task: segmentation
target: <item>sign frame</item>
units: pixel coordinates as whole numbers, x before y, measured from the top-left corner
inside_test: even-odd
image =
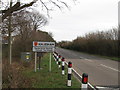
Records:
[[[37,41],[33,41],[33,52],[35,52],[35,73],[37,70],[36,71],[37,67],[37,64],[36,66],[37,62],[37,52],[49,52],[50,53],[49,62],[49,72],[51,72],[51,52],[54,52],[55,46],[55,42],[43,42]]]
[[[45,42],[33,41],[33,52],[54,52],[55,46],[55,42]]]

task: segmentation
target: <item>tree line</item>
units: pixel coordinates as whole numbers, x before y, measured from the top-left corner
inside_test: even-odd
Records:
[[[27,34],[27,35],[32,33],[34,29],[34,33],[36,29],[37,31],[37,28],[41,28],[40,27],[45,25],[46,23],[46,21],[45,16],[44,18],[42,14],[42,19],[39,14],[40,13],[35,13],[25,12],[22,12],[26,9],[31,11],[34,12],[34,8],[38,6],[42,7],[41,8],[41,12],[42,11],[46,10],[45,11],[48,17],[49,17],[49,12],[54,10],[54,7],[56,7],[60,9],[61,10],[65,7],[69,9],[69,7],[67,3],[68,2],[66,2],[62,0],[58,1],[60,0],[53,1],[55,0],[45,0],[47,1],[41,0],[33,0],[29,1],[26,3],[22,3],[21,0],[17,0],[14,2],[11,1],[13,0],[9,0],[9,2],[8,0],[6,4],[4,1],[0,1],[0,9],[1,7],[0,13],[0,17],[2,21],[1,23],[0,21],[0,29],[2,32],[2,34],[6,33],[7,30],[8,36],[9,57],[10,57],[10,49],[11,45],[10,41],[11,33],[17,30],[17,34],[18,32],[20,36],[21,35],[24,33]],[[72,1],[75,3],[78,0]],[[49,35],[52,36],[50,32]],[[3,21],[3,25],[1,24]],[[28,37],[24,37],[25,39]],[[27,30],[29,29],[30,31]],[[22,36],[21,39],[23,38]],[[38,14],[38,16],[36,15]],[[12,24],[11,22],[12,20]],[[15,24],[14,22],[15,20]],[[51,38],[50,36],[49,38]],[[15,26],[17,27],[14,27]],[[2,28],[4,29],[1,29]],[[32,29],[32,32],[31,31]],[[52,39],[53,41],[53,38]]]
[[[52,38],[52,33],[44,32],[46,31],[41,31],[40,28],[46,25],[48,22],[47,18],[43,15],[36,11],[32,12],[28,11],[24,9],[25,10],[22,10],[18,12],[13,14],[12,17],[11,27],[12,29],[11,28],[12,39],[11,37],[12,41],[12,46],[13,56],[17,57],[20,56],[21,51],[22,52],[28,52],[32,51],[32,42],[35,41],[54,41],[53,36]],[[7,35],[8,33],[9,24],[8,22],[9,18],[6,18],[1,25],[1,29],[0,29],[1,31],[3,36],[8,37]],[[3,51],[6,57],[7,55],[8,57],[8,45],[3,45]]]
[[[116,28],[112,28],[114,29],[111,29],[107,31],[98,31],[89,33],[88,32],[85,36],[81,37],[82,36],[78,37],[72,41],[71,42],[67,41],[63,41],[58,43],[59,46],[63,48],[74,50],[82,52],[86,52],[92,54],[96,54],[106,56],[113,56],[118,57],[118,56],[120,57],[119,43],[118,40],[119,42],[118,37],[118,29]]]

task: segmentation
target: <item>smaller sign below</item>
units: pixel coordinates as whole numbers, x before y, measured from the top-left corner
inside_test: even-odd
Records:
[[[21,55],[21,60],[28,61],[30,61],[32,58],[31,59],[32,53],[30,52],[22,52]]]
[[[40,47],[33,47],[33,51],[36,52],[53,52],[54,50],[54,48],[50,48],[42,47],[44,48]]]

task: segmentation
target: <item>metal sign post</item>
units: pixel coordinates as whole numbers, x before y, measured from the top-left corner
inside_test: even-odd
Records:
[[[39,67],[38,67],[40,71],[40,63],[41,59],[42,58],[38,57],[39,61],[38,59],[39,63]]]
[[[50,52],[50,56],[49,67],[49,72],[51,72],[51,54]]]
[[[33,52],[35,52],[35,73],[36,71],[37,56],[37,52],[49,52],[50,54],[49,67],[49,72],[51,72],[51,52],[54,52],[55,46],[55,42],[45,42],[33,41]]]
[[[36,66],[37,62],[37,52],[35,52],[35,73],[37,69],[37,64]]]

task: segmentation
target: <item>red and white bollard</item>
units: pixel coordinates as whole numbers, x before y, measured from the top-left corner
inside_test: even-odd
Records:
[[[56,53],[56,64],[58,64],[58,62],[59,58],[58,53]]]
[[[57,54],[58,53],[54,52],[55,61],[57,61]]]
[[[87,90],[88,86],[88,74],[84,73],[82,75],[82,85],[81,90]]]
[[[57,61],[57,55],[56,51],[54,55],[55,57],[55,61]]]
[[[71,82],[72,68],[72,62],[68,62],[68,79],[67,86],[71,87],[70,86],[72,85]]]
[[[64,63],[65,60],[63,56],[62,58],[62,75],[65,75],[65,69],[64,71],[65,67],[64,68],[65,65],[65,61]]]
[[[54,51],[53,53],[53,57],[56,62],[56,56]]]
[[[60,63],[61,65],[61,55],[59,55],[58,64],[58,68],[62,67],[61,66]]]

